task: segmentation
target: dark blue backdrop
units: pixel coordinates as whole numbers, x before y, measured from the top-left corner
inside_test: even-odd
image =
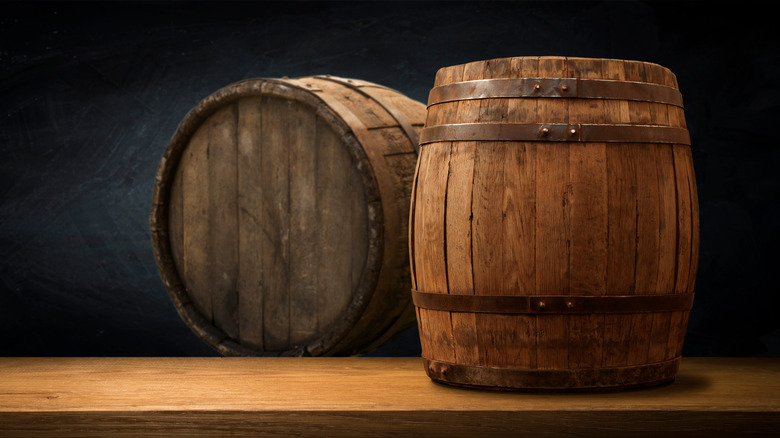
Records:
[[[525,55],[551,55],[622,58],[656,62],[676,72],[685,102],[701,208],[701,246],[696,298],[684,351],[686,355],[780,356],[778,256],[780,204],[779,107],[780,34],[766,3],[652,2],[547,2],[345,2],[225,3],[186,2],[128,3],[0,3],[0,334],[0,355],[75,356],[212,355],[216,354],[188,330],[172,306],[153,260],[148,221],[152,188],[159,159],[182,117],[205,96],[228,84],[246,78],[328,74],[363,79],[388,86],[424,102],[438,68],[476,60]],[[414,328],[373,354],[382,355],[419,355],[419,342]]]

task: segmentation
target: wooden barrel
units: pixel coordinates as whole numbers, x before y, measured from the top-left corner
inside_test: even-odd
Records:
[[[440,69],[430,94],[426,125],[421,134],[421,145],[410,217],[410,248],[413,291],[426,371],[435,381],[470,387],[523,390],[594,390],[652,385],[672,380],[677,372],[694,289],[698,249],[698,208],[688,132],[675,75],[659,65],[634,61],[553,57],[518,57],[469,63]]]
[[[253,79],[232,84],[207,97],[186,115],[171,140],[159,166],[150,221],[156,258],[162,279],[180,315],[196,334],[223,355],[276,355],[313,356],[358,354],[372,349],[414,324],[414,312],[409,293],[408,212],[419,134],[426,112],[424,105],[386,87],[364,81],[327,76],[292,79]]]

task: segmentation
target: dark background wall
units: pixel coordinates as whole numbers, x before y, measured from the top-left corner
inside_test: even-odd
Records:
[[[780,356],[778,221],[780,214],[780,85],[780,33],[767,3],[651,2],[428,2],[208,3],[202,2],[0,3],[0,355],[57,356],[183,356],[216,354],[189,331],[173,308],[153,260],[148,221],[155,172],[168,141],[187,111],[216,89],[245,78],[330,74],[367,80],[391,87],[424,103],[439,67],[492,58],[531,55],[604,57],[652,61],[676,72],[685,103],[701,207],[701,245],[696,300],[691,316],[684,354],[704,356]],[[419,355],[419,342],[414,327],[374,355]]]

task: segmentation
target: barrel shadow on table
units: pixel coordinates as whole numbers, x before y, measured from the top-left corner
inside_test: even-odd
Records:
[[[483,389],[471,387],[450,385],[431,380],[433,385],[450,390],[459,391],[486,392],[500,394],[511,394],[515,393],[547,395],[554,394],[585,395],[597,393],[602,393],[606,394],[615,393],[628,393],[647,394],[659,391],[663,391],[667,395],[671,397],[703,391],[711,387],[711,379],[705,376],[699,375],[686,375],[682,376],[677,376],[674,380],[651,386],[617,389],[592,390],[562,389],[540,390],[542,389],[515,389],[497,390]]]

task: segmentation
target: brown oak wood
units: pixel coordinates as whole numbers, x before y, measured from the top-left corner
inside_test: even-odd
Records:
[[[698,210],[690,147],[686,144],[658,142],[653,136],[599,138],[599,142],[559,139],[532,141],[535,134],[489,140],[489,130],[473,130],[475,137],[423,136],[412,209],[411,252],[415,290],[428,293],[479,295],[557,295],[561,296],[644,295],[693,294],[698,248]],[[641,373],[620,384],[580,380],[575,386],[597,388],[661,382],[674,376],[651,375],[649,364],[665,363],[679,357],[686,328],[688,311],[676,311],[578,314],[490,314],[420,308],[418,314],[424,357],[436,362],[467,366],[510,370],[597,370],[602,368],[633,367]],[[644,130],[686,127],[680,99],[642,99],[637,95],[622,97],[614,92],[569,98],[564,91],[536,95],[526,90],[512,98],[503,88],[500,93],[451,96],[429,102],[426,130],[446,125],[528,124],[617,125]],[[472,80],[489,90],[491,79],[498,88],[510,77],[547,84],[605,81],[611,84],[644,83],[647,89],[679,96],[673,73],[659,65],[636,61],[557,57],[521,57],[480,61],[439,69],[433,87],[463,89]],[[479,386],[477,378],[459,382],[430,371],[431,377],[445,382]]]
[[[237,284],[238,301],[242,304],[238,307],[239,343],[250,348],[262,350],[264,346],[263,325],[264,312],[263,295],[258,285],[262,285],[262,271],[258,269],[256,261],[262,259],[263,245],[262,221],[257,212],[261,211],[263,196],[263,173],[261,167],[261,148],[256,147],[262,135],[262,120],[260,116],[263,106],[263,97],[249,97],[238,102],[239,124],[238,129],[238,183],[240,195],[238,199],[238,221],[239,225],[238,262],[239,274]],[[177,223],[172,217],[169,222],[173,227]],[[177,193],[174,188],[171,193]]]
[[[72,436],[418,436],[446,437],[463,436],[710,436],[775,436],[780,427],[780,358],[684,358],[674,383],[632,391],[582,394],[498,393],[439,385],[426,377],[419,358],[0,358],[0,435],[6,437],[29,436],[51,437]]]
[[[252,79],[232,84],[208,96],[187,115],[172,138],[158,169],[151,219],[153,242],[161,277],[184,321],[205,341],[224,355],[346,355],[367,352],[414,323],[407,248],[407,222],[419,132],[424,122],[425,106],[397,92],[370,82],[327,76],[292,79]]]

